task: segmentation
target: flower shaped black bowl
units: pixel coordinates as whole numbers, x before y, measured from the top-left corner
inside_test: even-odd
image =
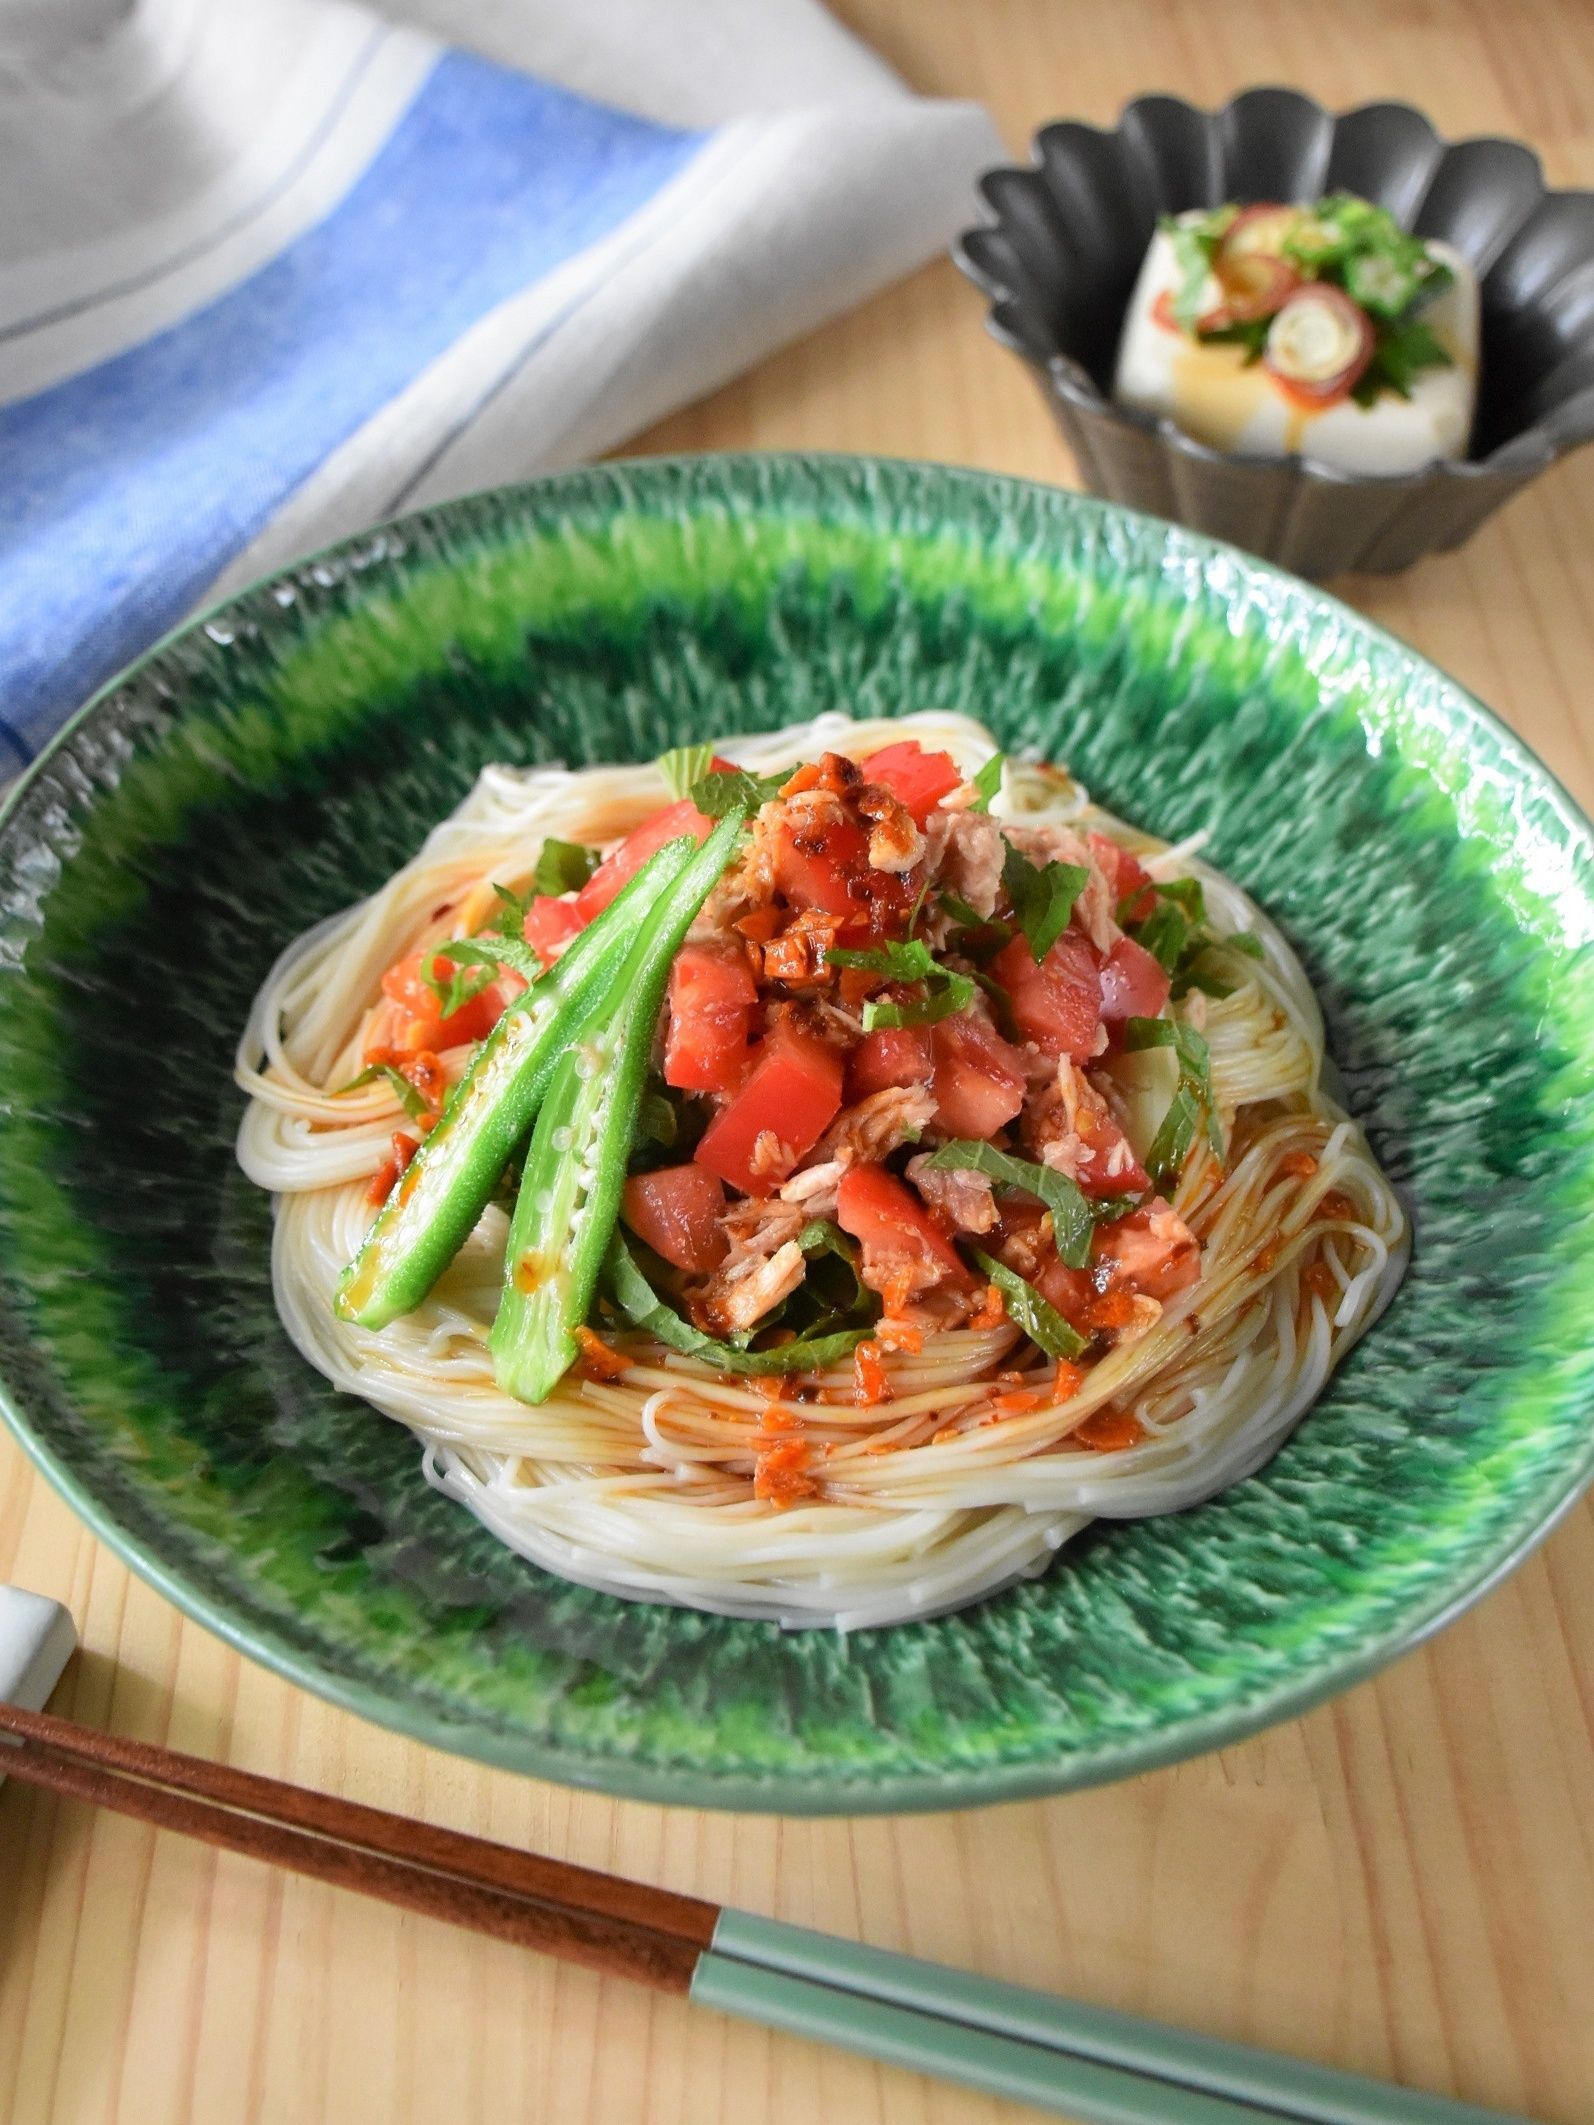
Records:
[[[1389,572],[1461,543],[1495,509],[1558,458],[1594,436],[1594,193],[1548,191],[1538,159],[1525,145],[1495,138],[1445,143],[1419,111],[1398,103],[1370,104],[1336,116],[1293,90],[1258,87],[1211,114],[1169,95],[1135,100],[1111,132],[1069,120],[1045,126],[1035,138],[1032,168],[996,168],[980,181],[992,221],[961,236],[954,256],[991,299],[990,330],[1030,362],[1091,490],[1232,541],[1317,579],[1350,569]],[[1482,341],[1478,404],[1470,457],[1384,478],[1349,475],[1309,457],[1266,459],[1222,452],[1191,439],[1169,421],[1112,404],[1109,392],[1120,327],[1159,214],[1232,201],[1308,199],[1343,188],[1385,205],[1417,233],[1449,241],[1471,261],[1482,283]]]

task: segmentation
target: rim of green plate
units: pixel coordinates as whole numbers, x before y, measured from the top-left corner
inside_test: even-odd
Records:
[[[1471,1571],[1352,1652],[1323,1655],[1308,1671],[1238,1701],[1184,1718],[1150,1735],[1088,1747],[1058,1758],[827,1780],[800,1812],[827,1815],[938,1811],[1057,1795],[1152,1771],[1237,1742],[1314,1709],[1423,1644],[1502,1581],[1554,1530],[1594,1479],[1593,1424],[1584,1448],[1547,1500],[1527,1504]],[[483,1720],[440,1716],[375,1686],[333,1673],[294,1649],[267,1619],[245,1621],[144,1548],[33,1431],[6,1378],[0,1374],[0,1416],[31,1461],[99,1539],[154,1588],[231,1647],[323,1699],[407,1738],[523,1775],[632,1800],[729,1811],[794,1813],[787,1772],[717,1774],[699,1765],[649,1765],[502,1730]],[[104,702],[182,638],[283,578],[359,549],[384,530],[493,502],[556,495],[606,472],[664,480],[710,460],[726,476],[780,466],[818,473],[876,468],[999,492],[1034,493],[1090,516],[1131,521],[1190,553],[1228,558],[1322,610],[1342,615],[1369,638],[1437,673],[1466,713],[1493,732],[1518,769],[1557,799],[1572,826],[1594,843],[1594,822],[1551,769],[1502,717],[1434,661],[1342,599],[1237,546],[1110,501],[1040,481],[932,461],[843,452],[683,453],[623,458],[469,492],[443,503],[390,517],[297,557],[198,609],[100,687],[48,742],[0,802],[0,837],[4,837],[32,784]]]

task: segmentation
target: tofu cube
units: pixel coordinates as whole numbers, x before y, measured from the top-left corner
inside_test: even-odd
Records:
[[[1467,262],[1450,246],[1433,241],[1430,251],[1450,267],[1456,278],[1419,313],[1452,358],[1454,366],[1422,370],[1414,379],[1409,400],[1386,390],[1367,408],[1348,398],[1320,412],[1301,406],[1282,390],[1261,361],[1247,364],[1244,347],[1197,341],[1155,315],[1160,296],[1177,291],[1181,277],[1172,240],[1160,227],[1153,237],[1132,296],[1119,346],[1113,392],[1116,402],[1167,418],[1185,433],[1214,449],[1266,459],[1303,454],[1348,473],[1377,476],[1409,472],[1436,459],[1465,457],[1474,418],[1479,342],[1479,298],[1476,278]]]

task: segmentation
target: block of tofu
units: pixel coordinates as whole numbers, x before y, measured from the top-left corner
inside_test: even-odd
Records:
[[[1181,277],[1172,240],[1161,228],[1154,235],[1131,299],[1118,352],[1113,392],[1116,402],[1168,418],[1191,437],[1216,449],[1262,458],[1304,454],[1352,474],[1398,474],[1438,459],[1466,455],[1475,407],[1479,337],[1479,299],[1476,279],[1468,263],[1451,246],[1435,241],[1428,247],[1456,276],[1420,313],[1452,358],[1453,367],[1424,369],[1414,380],[1408,400],[1386,390],[1367,408],[1348,398],[1321,411],[1302,406],[1280,387],[1262,362],[1247,364],[1243,347],[1198,341],[1155,315],[1160,296],[1177,290]]]

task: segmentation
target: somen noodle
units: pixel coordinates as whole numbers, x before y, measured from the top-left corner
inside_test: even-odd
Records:
[[[1322,1019],[1302,968],[1274,925],[1189,842],[1173,849],[1107,815],[1060,769],[1008,761],[990,814],[1035,851],[1051,832],[1106,836],[1150,875],[1139,905],[1190,909],[1157,886],[1196,880],[1204,913],[1203,975],[1161,1013],[1205,1042],[1213,1112],[1160,1192],[1200,1249],[1191,1282],[1127,1302],[1075,1362],[1039,1346],[966,1259],[1004,1242],[1008,1210],[985,1237],[958,1234],[971,1311],[893,1332],[891,1300],[869,1343],[807,1374],[736,1374],[642,1332],[603,1299],[591,1351],[535,1403],[502,1387],[488,1338],[503,1299],[513,1195],[502,1186],[421,1302],[377,1329],[339,1316],[334,1300],[367,1234],[419,1099],[404,1071],[369,1064],[375,1030],[394,1021],[382,978],[408,955],[484,934],[496,910],[528,892],[545,841],[608,850],[669,801],[657,766],[484,770],[471,794],[379,892],[295,940],[264,981],[238,1048],[237,1081],[249,1097],[237,1149],[246,1174],[277,1197],[272,1271],[278,1311],[296,1347],[329,1380],[415,1432],[426,1477],[519,1553],[563,1577],[621,1595],[797,1625],[876,1626],[951,1610],[1037,1571],[1088,1521],[1160,1514],[1211,1498],[1271,1456],[1399,1284],[1408,1244],[1404,1216],[1362,1133],[1325,1092]],[[906,740],[953,761],[967,791],[996,750],[984,729],[960,715],[926,713],[884,723],[835,717],[723,746],[724,758],[762,778],[832,754],[857,762]],[[1124,1053],[1119,1036],[1091,1068],[1127,1141],[1143,1159],[1181,1068],[1168,1046]],[[734,1210],[775,1217],[823,1162],[823,1144],[767,1200],[736,1196]],[[470,1042],[440,1051],[433,1109],[472,1064]],[[1024,1064],[1037,1084],[1058,1066],[1029,1046]],[[779,1327],[742,1336],[742,1347],[774,1347]],[[808,1191],[833,1222],[835,1183]],[[952,1133],[931,1121],[917,1152]],[[676,1279],[673,1305],[703,1307]],[[907,1141],[879,1155],[900,1169]]]

